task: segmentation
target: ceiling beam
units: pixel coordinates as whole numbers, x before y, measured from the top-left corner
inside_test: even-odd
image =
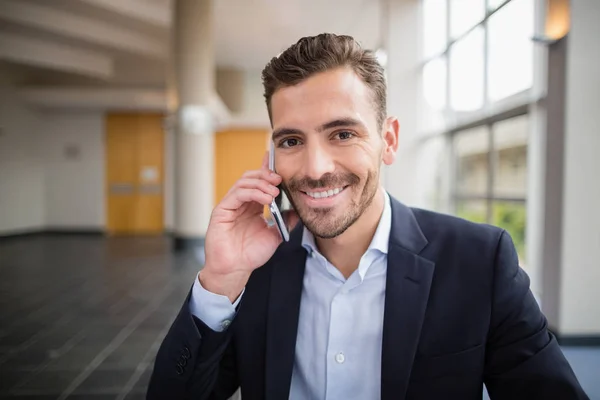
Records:
[[[158,111],[168,113],[167,93],[164,89],[126,88],[55,87],[24,87],[19,89],[18,95],[31,105],[44,108],[57,108],[80,109],[135,111]],[[207,105],[213,116],[217,127],[227,125],[232,117],[229,110],[217,94],[213,91]]]
[[[159,58],[165,58],[167,54],[166,43],[162,43],[152,38],[131,30],[67,12],[58,10],[51,7],[22,2],[10,1],[4,1],[0,11],[0,18],[15,23],[70,38],[127,52]]]
[[[71,46],[60,45],[46,40],[34,39],[13,34],[3,33],[0,37],[0,59],[8,60],[14,62],[37,67],[59,70],[64,72],[75,73],[96,78],[107,79],[111,77],[113,73],[113,62],[111,58],[101,53],[75,48]]]
[[[100,8],[136,19],[159,27],[166,28],[170,27],[171,23],[171,6],[172,0],[165,1],[161,4],[153,2],[134,0],[78,0],[81,2],[89,4],[94,6]]]

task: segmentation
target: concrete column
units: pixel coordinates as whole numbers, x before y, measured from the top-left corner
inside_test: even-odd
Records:
[[[177,0],[175,4],[174,21],[174,66],[177,95],[177,125],[175,139],[175,214],[174,219],[175,249],[197,247],[202,245],[213,206],[214,178],[214,119],[209,108],[209,100],[214,90],[215,73],[212,0]]]

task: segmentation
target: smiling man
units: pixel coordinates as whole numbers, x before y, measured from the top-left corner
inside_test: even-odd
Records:
[[[303,38],[269,63],[263,72],[266,101],[273,129],[277,174],[268,170],[266,158],[261,169],[246,172],[214,209],[206,237],[206,263],[159,350],[148,391],[149,399],[175,398],[228,399],[240,386],[243,399],[481,399],[484,383],[492,399],[587,399],[530,292],[528,276],[520,269],[512,241],[506,231],[423,210],[411,209],[388,195],[379,183],[381,165],[393,163],[398,145],[399,122],[386,114],[386,87],[383,70],[372,52],[361,48],[351,37],[324,34]],[[287,244],[263,219],[262,208],[280,194],[277,185],[284,190],[300,220]]]

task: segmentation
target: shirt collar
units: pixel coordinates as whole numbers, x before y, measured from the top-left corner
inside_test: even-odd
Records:
[[[384,191],[384,209],[372,240],[366,252],[372,250],[376,250],[384,254],[388,254],[389,239],[390,235],[392,214],[391,211],[390,199],[388,193]],[[319,253],[314,236],[306,227],[303,228],[302,245],[309,253],[311,252]]]

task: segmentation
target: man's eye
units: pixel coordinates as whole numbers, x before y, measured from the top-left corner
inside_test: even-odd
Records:
[[[343,131],[336,133],[337,138],[338,138],[341,140],[347,140],[353,137],[355,135],[351,132],[347,131]]]
[[[287,148],[291,147],[296,146],[299,144],[299,140],[294,138],[287,138],[289,139],[285,139],[280,143],[281,147]]]

